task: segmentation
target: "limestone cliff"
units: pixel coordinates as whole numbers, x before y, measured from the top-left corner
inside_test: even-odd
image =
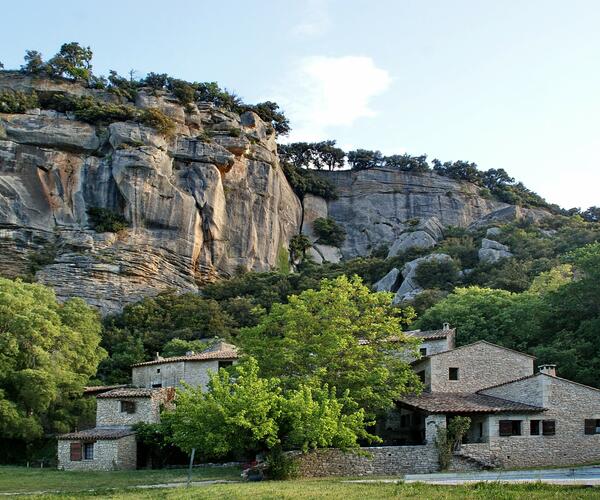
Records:
[[[240,116],[208,105],[186,109],[168,95],[140,91],[135,104],[140,108],[157,107],[176,122],[176,135],[168,140],[151,128],[132,122],[116,122],[104,127],[95,127],[60,112],[33,110],[23,114],[0,114],[0,275],[21,276],[37,268],[35,279],[54,287],[59,297],[79,296],[107,312],[120,309],[122,305],[167,288],[195,291],[204,282],[231,275],[238,267],[264,271],[273,267],[281,250],[300,229],[301,206],[279,167],[274,130],[251,111]],[[119,100],[113,94],[72,84],[12,75],[1,75],[0,89],[92,95],[103,101]],[[89,226],[88,209],[96,206],[124,216],[128,227],[117,233],[98,233]]]

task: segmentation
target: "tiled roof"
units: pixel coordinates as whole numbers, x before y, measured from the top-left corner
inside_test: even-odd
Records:
[[[409,406],[415,408],[431,413],[488,413],[511,412],[537,412],[544,411],[544,408],[511,401],[495,397],[477,393],[459,393],[425,392],[420,395],[406,396],[401,398],[399,402]]]
[[[164,358],[160,358],[150,361],[135,364],[131,367],[147,366],[167,363],[184,361],[189,362],[213,360],[233,360],[239,357],[236,346],[222,342],[218,342],[218,343],[202,352],[187,355]]]
[[[136,433],[130,428],[94,428],[81,431],[64,434],[58,436],[58,440],[87,440],[104,439],[109,440],[118,439]]]
[[[86,394],[95,394],[105,392],[116,389],[121,388],[123,388],[128,387],[124,384],[119,384],[121,385],[101,386],[89,386],[85,387],[83,393]]]
[[[430,330],[424,331],[418,330],[406,331],[405,333],[406,335],[415,336],[427,340],[434,340],[447,338],[448,335],[455,333],[455,329],[441,329],[437,330]]]
[[[579,383],[571,380],[556,376],[546,374],[544,373],[539,372],[529,375],[512,380],[498,384],[481,389],[477,392],[482,392],[487,390],[512,384],[512,383],[519,382],[524,380],[541,376],[547,377],[551,377],[553,379],[559,380],[563,382],[575,385],[596,391],[600,391],[600,388],[595,387]]]
[[[141,388],[123,388],[119,389],[116,389],[96,395],[97,398],[133,398],[140,397],[142,398],[151,397],[154,392],[161,389]]]

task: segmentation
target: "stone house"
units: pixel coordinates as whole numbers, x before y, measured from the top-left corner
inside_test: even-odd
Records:
[[[95,395],[97,402],[95,427],[58,436],[58,468],[68,470],[100,470],[133,469],[137,468],[137,445],[133,425],[140,422],[149,423],[159,423],[161,409],[172,402],[175,394],[175,387],[182,387],[182,382],[190,386],[206,388],[210,372],[231,365],[238,357],[235,346],[220,342],[200,353],[189,352],[184,356],[165,358],[158,357],[152,361],[137,364],[132,366],[132,386],[106,386],[94,388],[88,388],[87,393]]]
[[[384,474],[432,472],[440,469],[435,441],[439,427],[444,428],[454,416],[468,416],[472,423],[450,467],[455,470],[470,470],[495,467],[518,467],[581,464],[600,460],[600,390],[557,377],[555,365],[541,365],[536,372],[534,357],[483,340],[455,348],[456,332],[446,324],[442,330],[406,332],[422,339],[421,358],[412,361],[413,368],[422,380],[425,389],[421,394],[402,396],[378,433],[384,438],[384,446],[364,448],[372,458],[336,450],[322,450],[300,457],[300,469],[304,476]]]

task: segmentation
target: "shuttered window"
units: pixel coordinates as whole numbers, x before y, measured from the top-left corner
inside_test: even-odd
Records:
[[[79,442],[71,442],[70,445],[70,460],[73,461],[81,461],[82,459],[82,444]]]
[[[542,423],[542,433],[544,436],[548,436],[555,435],[555,420],[543,420]]]
[[[499,420],[499,436],[521,436],[521,426],[522,420]]]
[[[539,435],[540,433],[540,420],[531,420],[530,423],[530,435]]]

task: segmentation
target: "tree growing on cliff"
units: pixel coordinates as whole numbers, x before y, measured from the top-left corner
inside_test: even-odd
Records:
[[[49,432],[66,432],[76,424],[78,417],[78,400],[81,396],[84,386],[96,372],[98,364],[106,353],[99,347],[101,327],[98,314],[80,299],[71,299],[62,304],[57,301],[53,291],[41,285],[31,284],[0,278],[0,440],[10,439],[31,442]]]
[[[372,293],[357,276],[351,278],[341,276],[334,280],[323,280],[319,290],[309,289],[296,296],[290,296],[288,304],[274,304],[271,310],[255,327],[242,329],[237,339],[244,351],[258,360],[262,377],[280,377],[284,388],[297,388],[304,384],[326,385],[336,388],[338,397],[348,391],[348,397],[366,411],[367,419],[387,410],[401,393],[420,387],[418,381],[409,365],[390,351],[409,352],[416,348],[415,341],[402,335],[402,326],[407,325],[414,315],[412,309],[400,309],[392,306],[393,293]]]
[[[92,67],[91,62],[93,53],[90,47],[83,47],[77,42],[70,42],[62,45],[58,53],[48,61],[47,66],[48,73],[53,76],[66,77],[87,82],[92,75]]]

